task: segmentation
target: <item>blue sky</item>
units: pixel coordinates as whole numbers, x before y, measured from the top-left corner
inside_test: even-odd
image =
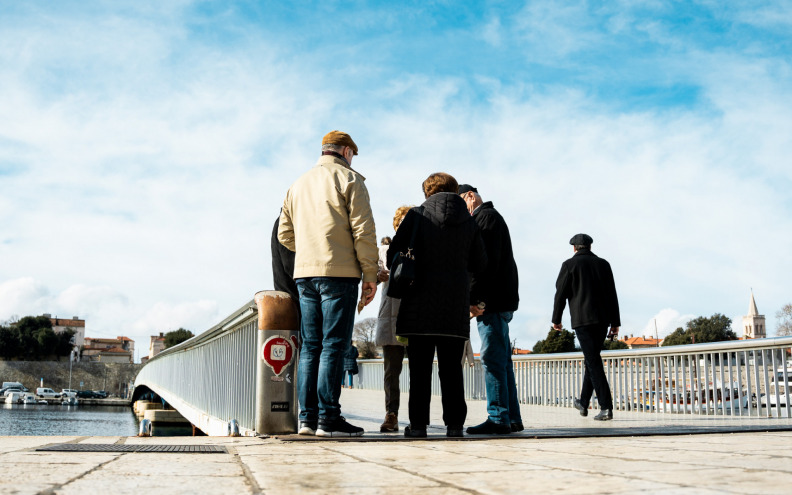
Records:
[[[202,332],[271,284],[268,233],[290,182],[315,162],[321,137],[332,128],[350,131],[362,150],[354,166],[366,176],[380,236],[387,235],[396,206],[421,203],[420,182],[440,169],[474,185],[502,212],[511,227],[521,279],[521,305],[511,329],[520,346],[529,347],[547,333],[557,268],[572,252],[566,241],[581,230],[595,237],[594,250],[613,264],[627,333],[648,334],[656,317],[662,335],[693,317],[721,312],[737,321],[747,310],[751,287],[773,334],[776,310],[792,300],[787,279],[792,267],[784,251],[792,242],[792,60],[792,4],[788,2],[563,2],[180,2],[157,3],[7,2],[0,5],[0,223],[0,319],[45,312],[86,317],[88,336],[129,335],[144,349],[151,334],[184,326]],[[376,316],[372,307],[360,317]]]

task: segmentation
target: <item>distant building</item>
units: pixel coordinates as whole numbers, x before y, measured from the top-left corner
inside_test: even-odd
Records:
[[[164,333],[160,332],[159,336],[150,336],[150,344],[148,358],[149,360],[159,354],[165,347],[165,342]]]
[[[648,338],[640,336],[635,337],[631,334],[629,337],[625,336],[622,340],[630,349],[643,348],[655,347],[659,347],[662,343],[662,339]]]
[[[134,363],[134,340],[122,336],[115,339],[103,338],[94,338],[86,337],[82,353],[82,360],[87,361],[94,361],[118,363]]]
[[[747,315],[742,318],[743,326],[743,338],[747,339],[766,338],[765,316],[758,313],[753,293],[751,292],[748,315]]]
[[[71,330],[74,331],[74,347],[77,349],[84,345],[85,333],[85,320],[80,319],[78,316],[74,316],[70,319],[58,318],[57,317],[53,318],[50,314],[45,313],[43,316],[49,318],[52,323],[53,330],[57,335],[67,330]]]

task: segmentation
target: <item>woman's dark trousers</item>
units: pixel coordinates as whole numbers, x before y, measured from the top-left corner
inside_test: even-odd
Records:
[[[415,429],[424,428],[429,424],[431,393],[432,368],[435,352],[437,352],[438,368],[442,396],[443,420],[446,426],[462,427],[465,421],[467,409],[464,394],[464,388],[461,358],[464,351],[465,339],[455,337],[435,336],[410,336],[407,350],[410,373],[409,408],[409,422]]]

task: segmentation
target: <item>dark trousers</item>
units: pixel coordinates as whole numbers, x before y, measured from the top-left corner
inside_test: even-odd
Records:
[[[601,350],[608,331],[608,325],[588,325],[574,329],[584,357],[585,369],[580,400],[583,407],[588,407],[593,393],[595,391],[601,409],[613,409],[612,397],[601,357]]]
[[[443,421],[446,426],[462,427],[465,421],[467,408],[464,396],[464,386],[461,359],[465,345],[465,340],[461,338],[437,336],[410,336],[407,352],[410,371],[409,414],[410,424],[416,428],[425,428],[429,423],[431,394],[432,366],[436,350],[437,354],[439,379],[441,387],[443,414]]]
[[[383,345],[384,371],[384,381],[385,401],[386,411],[398,415],[400,404],[400,375],[402,370],[405,353],[405,347],[400,345]]]

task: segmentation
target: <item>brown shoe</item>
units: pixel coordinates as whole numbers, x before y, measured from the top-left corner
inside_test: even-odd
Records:
[[[398,419],[396,413],[388,412],[385,417],[384,421],[380,428],[380,432],[384,433],[397,432],[399,431],[398,423]]]

